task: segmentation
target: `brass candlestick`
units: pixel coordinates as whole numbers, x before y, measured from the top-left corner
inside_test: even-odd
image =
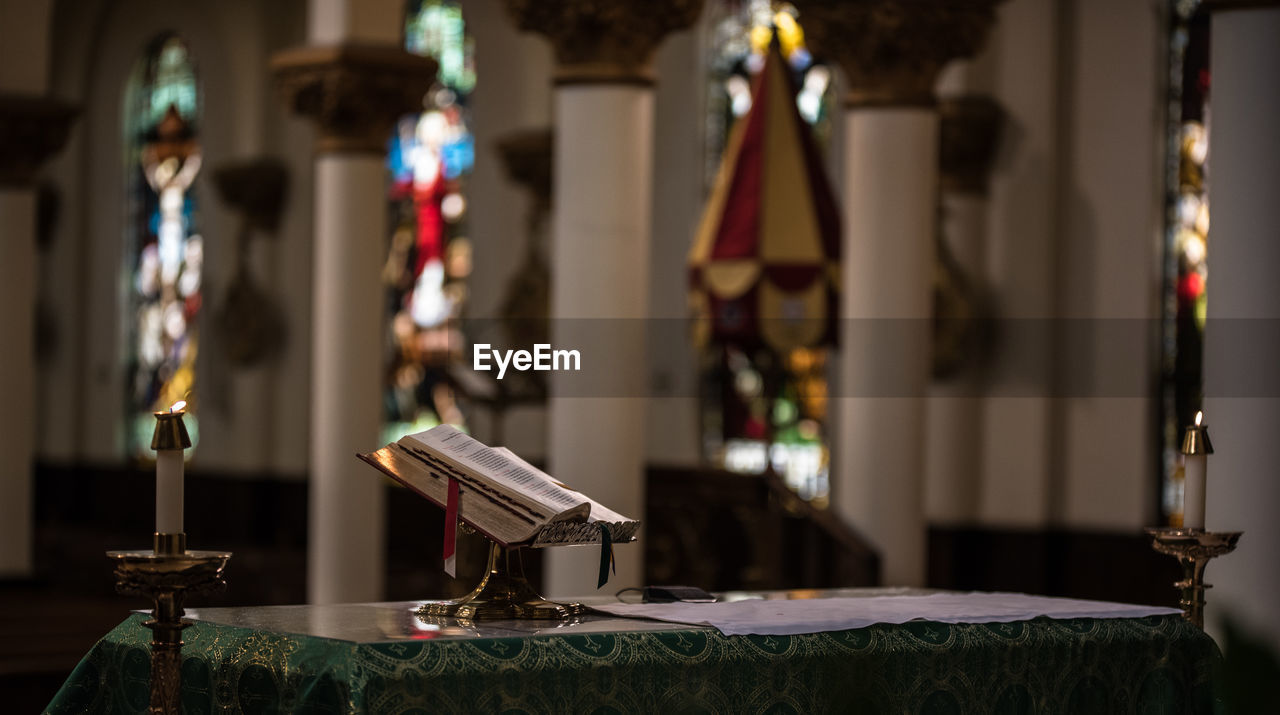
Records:
[[[223,569],[232,555],[223,551],[187,551],[187,533],[155,533],[155,548],[150,551],[107,551],[106,556],[115,562],[115,590],[125,595],[147,597],[154,605],[150,620],[142,624],[151,629],[151,700],[150,713],[154,714],[177,715],[182,687],[182,630],[192,623],[183,619],[183,601],[189,593],[208,593],[223,590],[227,585],[223,578]]]
[[[183,620],[183,603],[186,595],[220,591],[225,588],[223,570],[231,554],[227,552],[201,551],[186,551],[184,534],[156,534],[154,549],[149,551],[108,551],[107,556],[115,562],[116,589],[119,593],[147,597],[153,602],[152,618],[143,624],[152,630],[151,687],[149,712],[154,714],[177,715],[180,711],[182,630],[192,623]]]
[[[481,583],[468,595],[456,601],[426,603],[418,608],[418,615],[424,617],[449,617],[470,620],[529,619],[536,620],[566,620],[586,612],[586,608],[580,603],[556,603],[543,598],[524,577],[520,548],[506,549],[492,542],[486,574]]]
[[[1201,628],[1204,627],[1203,611],[1205,603],[1204,591],[1212,586],[1204,582],[1204,571],[1211,559],[1233,551],[1242,532],[1210,532],[1199,529],[1177,528],[1147,528],[1145,532],[1153,538],[1152,546],[1157,552],[1175,557],[1183,568],[1183,579],[1173,584],[1181,590],[1180,604],[1184,613],[1184,618]]]
[[[116,589],[119,593],[146,597],[153,602],[152,618],[142,625],[152,630],[149,713],[175,715],[180,712],[182,630],[192,624],[182,620],[186,595],[219,591],[225,588],[223,571],[231,554],[227,552],[187,551],[186,535],[181,529],[181,472],[179,468],[176,489],[167,493],[171,499],[176,492],[177,518],[164,520],[177,525],[173,533],[154,532],[152,551],[109,551],[106,556],[115,562]],[[192,445],[182,419],[184,402],[180,402],[168,411],[154,413],[157,421],[151,445],[153,450],[181,453]],[[157,472],[157,523],[161,522],[160,476]],[[174,501],[167,501],[169,509],[175,506]]]

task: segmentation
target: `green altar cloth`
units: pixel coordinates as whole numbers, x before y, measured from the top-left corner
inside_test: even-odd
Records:
[[[951,625],[928,621],[795,636],[724,636],[714,629],[589,616],[581,623],[558,628],[439,626],[417,621],[409,603],[338,607],[319,619],[311,606],[213,610],[196,613],[196,623],[185,631],[182,701],[185,713],[426,713],[449,712],[536,713],[737,713],[1209,713],[1215,711],[1212,672],[1218,649],[1205,633],[1175,616],[1120,619],[1035,620],[1007,623]],[[49,713],[139,713],[147,711],[150,632],[142,626],[145,615],[133,614],[96,644],[72,673],[48,708]],[[367,609],[365,630],[346,639],[297,634],[338,630],[354,609]],[[218,623],[215,611],[238,612],[245,627]]]

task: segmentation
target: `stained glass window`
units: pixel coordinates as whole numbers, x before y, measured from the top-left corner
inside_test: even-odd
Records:
[[[820,347],[800,348],[781,355],[766,347],[752,350],[709,344],[701,357],[702,432],[703,452],[712,462],[732,471],[757,474],[771,469],[803,498],[821,506],[827,501],[829,453],[826,440],[828,349]],[[705,157],[707,185],[712,184],[733,123],[751,109],[751,82],[764,66],[766,51],[775,33],[797,89],[796,102],[801,117],[811,126],[820,147],[825,144],[830,131],[834,99],[831,68],[814,58],[807,47],[796,8],[789,3],[766,0],[722,0],[709,6],[711,35],[709,44]]]
[[[1162,409],[1161,510],[1173,525],[1182,525],[1182,478],[1179,453],[1183,429],[1192,422],[1203,401],[1202,358],[1207,295],[1209,231],[1208,179],[1209,71],[1209,15],[1198,0],[1175,0],[1170,2],[1166,198],[1165,283],[1163,312]]]
[[[198,323],[203,297],[202,275],[203,239],[199,232],[198,200],[193,186],[202,161],[199,139],[200,97],[195,64],[184,41],[168,34],[154,41],[134,67],[125,88],[123,110],[124,142],[128,200],[126,242],[127,297],[124,315],[127,346],[126,448],[131,455],[149,458],[154,419],[151,413],[184,399],[188,403],[186,423],[194,444],[198,441],[197,402],[195,388],[195,368],[199,338]]]
[[[829,452],[825,437],[827,410],[827,358],[830,352],[825,348],[797,348],[780,357],[769,349],[748,351],[729,346],[714,346],[705,351],[703,371],[704,401],[703,422],[704,450],[709,457],[729,471],[758,475],[769,468],[801,497],[822,506],[829,494]]]
[[[473,43],[467,32],[460,3],[453,0],[411,0],[406,9],[405,48],[438,61],[438,80],[423,99],[423,111],[402,117],[390,141],[387,164],[390,175],[389,207],[392,232],[384,273],[390,322],[384,406],[387,441],[445,422],[461,426],[464,420],[448,378],[448,366],[458,359],[462,342],[457,332],[471,265],[467,226],[466,186],[474,160],[474,138],[470,129],[470,95],[476,83]]]

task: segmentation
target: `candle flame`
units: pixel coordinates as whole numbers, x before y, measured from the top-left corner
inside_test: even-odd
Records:
[[[179,412],[183,410],[186,407],[187,403],[185,400],[179,400],[172,405],[169,410],[170,413]],[[1198,418],[1197,423],[1198,425]]]
[[[1202,411],[1198,411],[1195,418],[1195,424],[1197,427],[1201,426],[1203,415]]]

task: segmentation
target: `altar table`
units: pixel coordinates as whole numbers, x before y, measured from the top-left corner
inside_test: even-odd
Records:
[[[188,612],[195,624],[184,632],[183,703],[184,713],[425,713],[448,712],[533,713],[757,713],[1211,713],[1214,709],[1212,670],[1219,651],[1208,636],[1176,615],[1117,619],[1035,619],[1010,623],[946,624],[926,620],[796,636],[724,636],[712,628],[592,615],[560,627],[532,622],[427,622],[412,612],[420,602],[407,603],[208,609]],[[148,702],[150,632],[141,626],[147,616],[134,613],[97,643],[71,674],[47,710],[51,713],[142,713]]]

